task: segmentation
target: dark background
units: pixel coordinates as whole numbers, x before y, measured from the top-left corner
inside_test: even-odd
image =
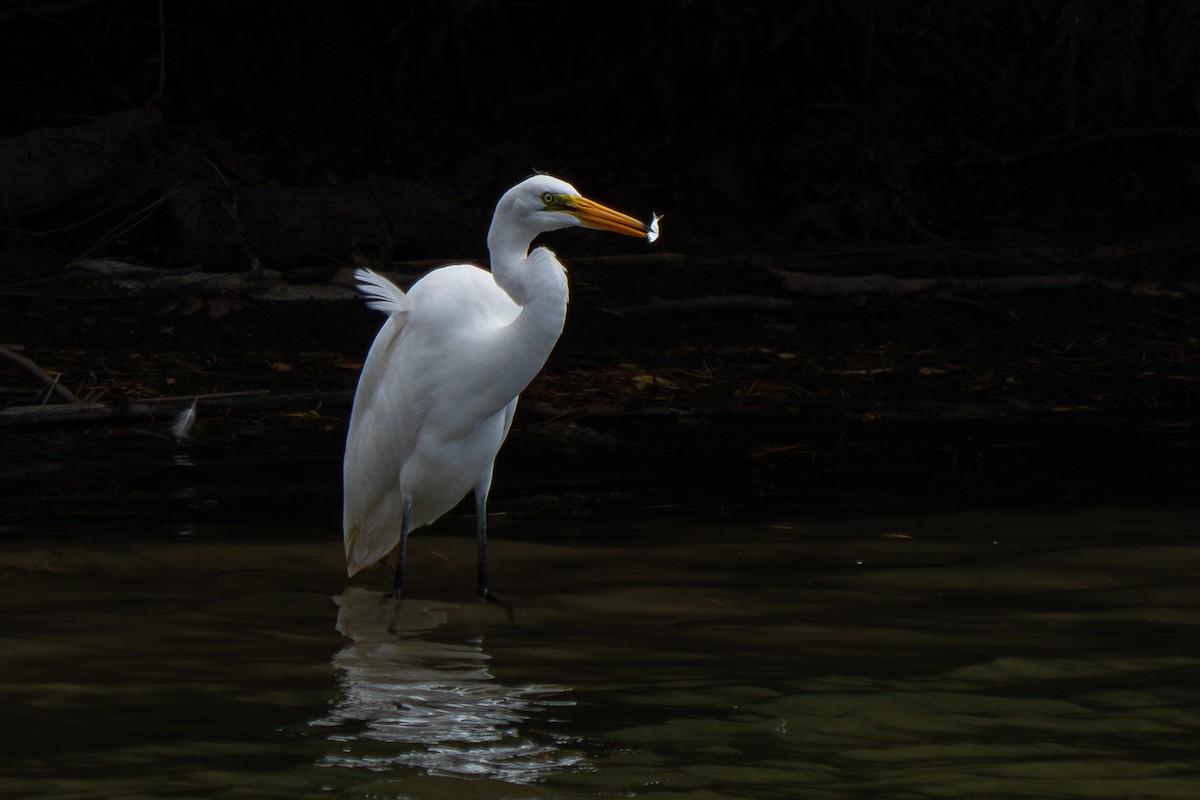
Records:
[[[6,2],[0,10],[4,90],[0,97],[0,133],[10,138],[40,128],[82,125],[113,112],[146,107],[161,115],[161,126],[108,175],[70,203],[6,221],[9,252],[43,248],[70,259],[119,221],[183,181],[322,187],[383,177],[430,185],[447,218],[466,205],[485,215],[501,191],[534,168],[565,175],[590,193],[638,210],[653,207],[669,215],[673,248],[691,254],[798,250],[847,241],[919,242],[1007,235],[1115,237],[1174,233],[1195,219],[1200,14],[1193,3],[1065,0],[976,2],[545,2],[130,2]],[[470,229],[451,221],[404,236],[404,258],[480,248],[482,236],[473,216]],[[125,255],[165,264],[175,254],[167,209],[130,230]]]
[[[276,303],[245,288],[138,290],[82,269],[105,258],[165,270],[260,274],[263,267],[290,284],[337,286],[353,263],[368,263],[413,278],[437,262],[485,258],[484,235],[495,198],[534,169],[557,173],[600,201],[642,217],[666,214],[656,246],[574,232],[550,238],[571,269],[572,303],[565,334],[544,375],[529,388],[523,414],[603,428],[624,414],[688,414],[732,433],[681,437],[678,452],[727,445],[735,463],[820,469],[822,492],[871,471],[901,485],[920,463],[922,481],[1077,485],[1064,475],[1085,466],[1098,497],[1131,482],[1184,492],[1193,463],[1198,365],[1197,205],[1200,189],[1200,7],[1186,0],[997,0],[993,2],[561,2],[188,2],[49,0],[0,4],[0,309],[1,339],[95,402],[256,389],[321,397],[326,426],[338,426],[378,317],[344,302]],[[6,407],[43,403],[47,390],[15,366],[0,361]],[[835,281],[875,274],[943,282],[914,293],[860,290]],[[788,288],[788,273],[829,277],[830,293]],[[964,281],[1014,277],[1023,289],[976,291]],[[646,311],[655,298],[686,301],[682,310]],[[1003,450],[1018,432],[1024,450]]]

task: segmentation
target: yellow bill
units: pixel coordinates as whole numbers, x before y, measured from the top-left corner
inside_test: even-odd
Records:
[[[648,242],[654,242],[659,236],[658,223],[661,217],[653,214],[652,222],[648,225],[628,215],[610,208],[584,197],[572,197],[566,199],[562,210],[575,216],[586,227],[607,231],[630,236],[645,237]]]

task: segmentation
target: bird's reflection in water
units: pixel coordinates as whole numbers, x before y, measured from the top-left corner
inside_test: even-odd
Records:
[[[435,774],[493,778],[518,783],[537,781],[561,770],[586,768],[585,759],[565,741],[521,729],[525,723],[548,724],[570,701],[562,697],[567,688],[547,685],[507,686],[498,683],[487,667],[490,657],[484,653],[478,636],[455,643],[429,640],[428,635],[461,613],[459,605],[406,599],[402,606],[376,592],[351,587],[335,600],[339,607],[337,629],[351,640],[332,660],[339,674],[341,695],[329,715],[311,724],[330,727],[327,737],[337,748],[323,758],[321,764],[383,770],[413,767]]]

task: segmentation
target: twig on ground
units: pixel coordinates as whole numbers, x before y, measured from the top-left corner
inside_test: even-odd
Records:
[[[75,404],[81,403],[80,397],[61,385],[57,376],[51,376],[43,370],[32,360],[25,356],[15,352],[5,346],[0,346],[0,355],[15,363],[45,383],[49,389],[70,403]]]

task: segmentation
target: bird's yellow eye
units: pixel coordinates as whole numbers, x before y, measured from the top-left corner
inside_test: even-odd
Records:
[[[545,205],[548,206],[554,205],[556,201],[555,195],[550,192],[546,192],[542,195],[542,199]]]

